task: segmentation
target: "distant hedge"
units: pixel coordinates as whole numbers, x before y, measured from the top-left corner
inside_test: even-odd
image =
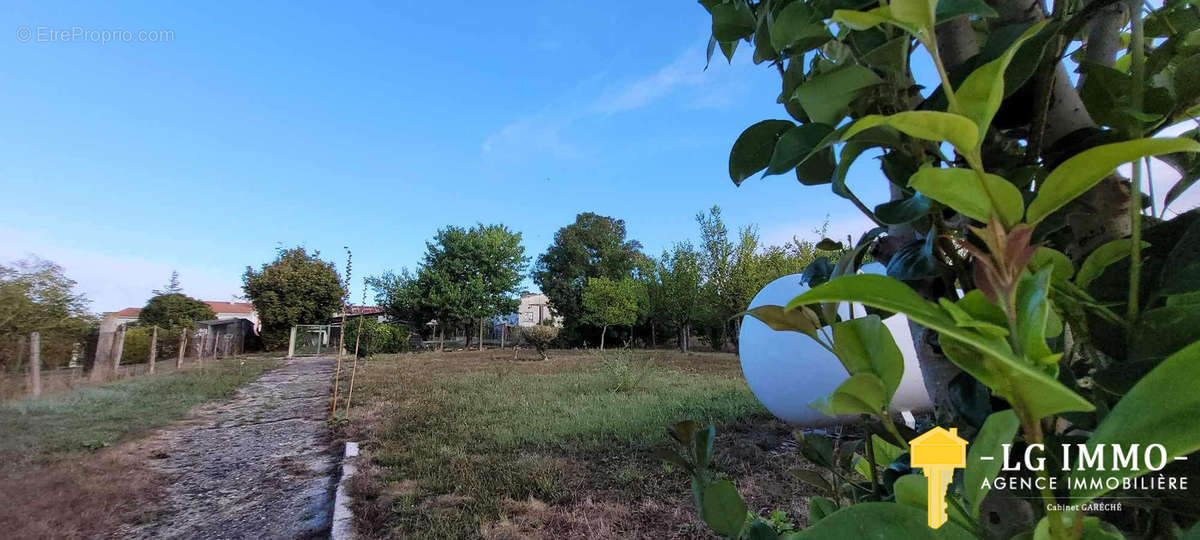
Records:
[[[405,352],[409,350],[409,338],[412,329],[404,325],[383,323],[374,318],[366,317],[361,320],[362,339],[358,344],[358,356],[365,357],[377,354],[392,354]],[[350,320],[346,322],[345,335],[345,350],[350,353],[354,352],[360,325],[360,320]]]

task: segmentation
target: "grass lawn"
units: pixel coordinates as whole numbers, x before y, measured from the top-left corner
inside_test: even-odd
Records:
[[[801,488],[789,472],[798,465],[792,453],[779,450],[791,439],[790,428],[774,420],[758,403],[743,380],[737,358],[731,354],[611,351],[604,357],[595,352],[556,351],[548,361],[515,360],[509,350],[384,356],[369,359],[356,384],[354,415],[346,436],[362,441],[371,464],[353,487],[360,530],[371,535],[438,538],[701,537],[709,535],[693,512],[685,473],[668,470],[650,454],[667,443],[666,426],[683,419],[704,420],[718,425],[717,468],[735,479],[755,511],[786,510],[798,521],[803,514]]]
[[[155,480],[138,469],[145,456],[133,456],[120,452],[120,448],[101,449],[141,437],[151,430],[184,417],[193,405],[230,397],[237,388],[279,364],[277,360],[259,357],[207,361],[205,367],[146,376],[41,396],[0,402],[0,458],[4,464],[0,477],[0,528],[7,537],[89,537],[104,534],[155,495]]]

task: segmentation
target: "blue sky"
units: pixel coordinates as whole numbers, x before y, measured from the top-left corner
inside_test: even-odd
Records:
[[[275,246],[303,244],[341,262],[343,244],[355,249],[355,277],[415,264],[435,230],[448,224],[501,223],[523,233],[528,255],[536,256],[577,212],[591,211],[623,218],[631,235],[655,255],[672,242],[696,236],[695,213],[720,203],[730,228],[756,222],[766,241],[780,243],[795,234],[810,237],[828,214],[840,235],[866,229],[865,219],[825,188],[803,188],[791,177],[753,179],[736,189],[727,178],[728,149],[741,130],[759,119],[787,117],[777,104],[778,74],[750,62],[747,48],[729,65],[717,59],[703,71],[710,20],[695,2],[485,2],[452,10],[437,2],[311,4],[130,2],[107,6],[42,1],[6,3],[0,50],[6,76],[0,90],[0,261],[35,254],[61,263],[102,312],[139,304],[177,268],[190,295],[221,301],[240,293],[240,274],[272,257]],[[75,30],[171,31],[169,42],[40,41],[39,32]],[[882,176],[865,160],[852,171],[850,185],[871,204],[884,198]],[[21,42],[22,27],[34,36]]]

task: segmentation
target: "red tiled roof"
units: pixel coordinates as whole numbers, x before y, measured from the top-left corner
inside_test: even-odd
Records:
[[[356,306],[352,305],[348,306],[347,315],[372,315],[382,313],[384,309],[378,306]]]
[[[233,302],[211,301],[205,301],[215,313],[234,313],[249,314],[255,311],[253,304],[246,302]]]
[[[249,314],[256,312],[252,303],[244,302],[204,301],[215,313],[220,314],[222,313]],[[117,317],[131,317],[135,318],[139,316],[141,308],[133,307],[128,307],[111,314]],[[376,308],[381,311],[381,308]]]

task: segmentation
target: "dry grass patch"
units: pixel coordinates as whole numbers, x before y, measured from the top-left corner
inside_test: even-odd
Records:
[[[651,457],[654,449],[666,445],[665,427],[679,419],[692,418],[720,425],[717,467],[739,481],[755,510],[785,509],[799,521],[800,488],[789,472],[798,465],[794,453],[779,450],[791,436],[789,427],[772,419],[755,399],[742,378],[736,356],[725,354],[682,354],[658,351],[618,352],[603,356],[592,352],[554,351],[549,361],[514,360],[508,351],[415,354],[373,358],[363,367],[354,393],[360,404],[345,436],[364,441],[369,463],[352,487],[361,531],[369,537],[484,538],[691,538],[708,535],[692,510],[687,478]]]
[[[109,536],[123,523],[135,523],[153,519],[157,500],[161,497],[161,480],[145,469],[143,461],[153,457],[135,441],[152,430],[184,416],[193,405],[229,397],[240,386],[255,379],[278,362],[261,359],[244,362],[239,358],[210,362],[205,369],[158,374],[38,397],[0,402],[0,459],[6,464],[0,470],[0,528],[6,538],[91,538]]]

